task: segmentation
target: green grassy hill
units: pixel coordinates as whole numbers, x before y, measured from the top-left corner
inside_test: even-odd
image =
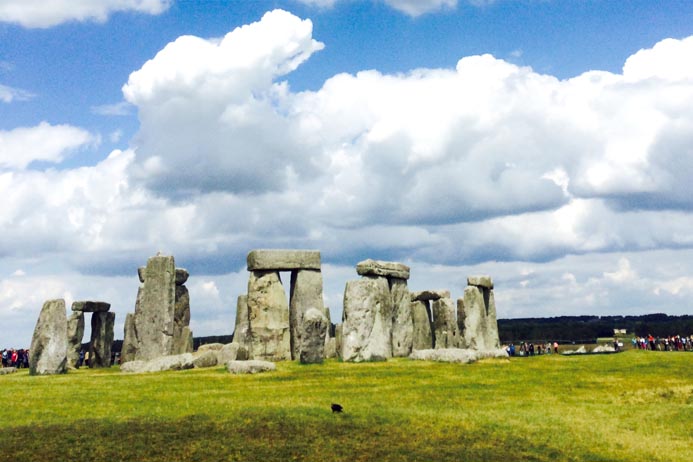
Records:
[[[693,453],[693,354],[632,351],[616,355],[568,357],[554,355],[523,359],[483,361],[469,366],[399,360],[384,363],[350,364],[332,361],[320,366],[303,366],[291,362],[279,363],[277,372],[252,376],[232,376],[222,368],[141,375],[122,375],[117,368],[99,371],[81,370],[60,376],[30,377],[25,371],[0,377],[4,400],[0,410],[0,461],[234,461],[238,460],[365,461],[576,461],[690,460]],[[329,406],[334,402],[344,405],[344,414],[333,414]]]

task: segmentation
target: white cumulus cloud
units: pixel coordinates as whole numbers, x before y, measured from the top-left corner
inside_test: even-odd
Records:
[[[168,9],[173,0],[3,0],[0,4],[0,22],[15,23],[27,28],[46,28],[70,21],[88,21],[105,22],[112,13],[130,11],[154,15],[159,14]]]

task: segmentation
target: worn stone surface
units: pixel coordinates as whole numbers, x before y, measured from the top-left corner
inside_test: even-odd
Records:
[[[176,285],[175,290],[175,303],[174,308],[173,331],[172,345],[170,354],[180,354],[192,352],[193,348],[189,341],[189,337],[191,334],[189,327],[190,319],[190,302],[188,289],[183,285]],[[178,273],[178,268],[175,273]]]
[[[469,276],[467,279],[467,284],[470,286],[483,287],[489,289],[494,289],[492,278],[486,275],[478,275],[476,276]]]
[[[247,295],[241,295],[237,297],[236,317],[233,338],[233,342],[243,345],[247,345],[249,328],[248,315]]]
[[[248,285],[248,293],[249,333],[248,337],[249,353],[252,359],[274,360],[291,360],[289,312],[286,294],[277,271],[253,271],[250,275]]]
[[[385,360],[392,356],[391,336],[392,332],[392,300],[387,279],[383,277],[376,278],[365,278],[354,281],[348,281],[345,288],[344,301],[342,344],[342,360],[356,362]]]
[[[321,312],[324,312],[323,291],[323,281],[321,272],[316,270],[298,270],[291,273],[290,299],[289,310],[291,333],[290,341],[291,345],[292,359],[299,359],[300,348],[302,343],[301,337],[303,330],[303,316],[310,309],[316,309]]]
[[[189,277],[189,273],[186,269],[180,268],[176,268],[175,273],[175,284],[179,286],[185,284],[187,281]]]
[[[92,314],[91,322],[90,361],[89,366],[93,368],[107,368],[111,366],[111,350],[113,342],[114,334],[115,313],[111,312],[97,312]]]
[[[427,301],[416,300],[411,302],[410,306],[412,317],[413,330],[412,335],[412,350],[418,350],[429,349],[433,348],[433,335],[429,302]]]
[[[459,345],[458,334],[458,328],[455,313],[455,308],[450,298],[440,298],[431,302],[431,309],[433,320],[434,344],[434,348],[441,349],[455,348]]]
[[[402,263],[382,261],[376,260],[368,259],[358,263],[356,267],[357,273],[362,276],[374,276],[391,277],[401,279],[408,280],[410,276],[410,268]]]
[[[138,273],[138,277],[140,281],[140,283],[144,283],[145,281],[145,277],[146,267],[139,267],[137,271]]]
[[[194,357],[192,363],[195,368],[202,368],[213,367],[217,365],[218,361],[217,352],[209,350],[209,351],[198,352],[198,353],[193,355]]]
[[[500,347],[495,304],[493,290],[480,286],[469,286],[465,288],[463,299],[458,300],[458,326],[460,330],[460,336],[459,347],[480,350],[492,350]]]
[[[71,307],[72,311],[87,312],[97,313],[100,312],[105,312],[109,311],[111,306],[110,303],[98,301],[74,301]]]
[[[216,351],[221,350],[225,345],[221,343],[211,343],[207,344],[203,344],[199,346],[197,352]]]
[[[247,267],[248,271],[263,271],[267,270],[280,271],[287,271],[304,269],[321,270],[321,263],[320,252],[316,250],[300,250],[278,249],[256,249],[248,253],[247,260]]]
[[[408,289],[406,280],[395,278],[390,279],[390,289],[393,307],[392,326],[392,355],[395,357],[408,357],[412,350],[413,344],[413,321],[411,309],[411,297]]]
[[[336,358],[337,356],[337,345],[336,338],[332,337],[333,338],[326,338],[326,341],[324,347],[324,352],[325,358]]]
[[[135,319],[133,313],[127,313],[126,316],[124,326],[124,338],[121,350],[120,362],[123,364],[127,362],[135,360],[137,348],[137,338],[135,328]]]
[[[84,312],[80,311],[73,311],[67,320],[67,340],[68,344],[67,349],[67,368],[76,368],[78,365],[85,327],[85,319]]]
[[[323,362],[325,357],[325,340],[328,328],[328,321],[322,311],[315,308],[309,308],[303,315],[300,335],[299,356],[300,363],[305,364],[318,364]]]
[[[145,361],[141,360],[134,360],[120,366],[120,371],[127,373],[145,373],[158,372],[172,370],[178,370],[193,369],[195,357],[192,353],[186,353],[181,355],[172,355],[159,357],[152,360]]]
[[[451,348],[453,349],[440,349],[414,350],[409,358],[416,360],[447,362],[463,364],[468,364],[483,359],[488,359],[492,358],[499,359],[503,359],[508,357],[507,353],[504,349],[486,350],[482,351],[476,350]]]
[[[449,290],[422,290],[424,291],[411,292],[411,301],[430,301],[437,300],[441,298],[450,298],[451,296]]]
[[[337,358],[343,359],[342,353],[343,347],[343,323],[339,323],[335,325],[335,353]]]
[[[0,375],[5,375],[17,372],[17,369],[14,367],[3,367],[5,368],[0,368]]]
[[[32,338],[30,349],[30,375],[43,375],[65,373],[67,361],[67,319],[65,301],[61,299],[45,301],[39,315]]]
[[[234,374],[251,374],[274,371],[276,370],[276,365],[271,362],[259,360],[249,360],[247,361],[228,361],[225,366],[228,372]]]
[[[235,342],[224,345],[221,349],[215,351],[217,356],[217,360],[218,364],[224,364],[229,361],[242,360],[247,360],[248,356],[247,349],[242,345]]]
[[[173,256],[155,256],[148,259],[145,272],[143,289],[135,315],[135,327],[138,339],[138,346],[136,356],[136,360],[149,360],[168,355],[172,352],[174,331],[175,287],[175,264]]]

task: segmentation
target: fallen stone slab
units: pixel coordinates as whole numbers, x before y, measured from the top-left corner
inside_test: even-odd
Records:
[[[486,275],[478,275],[476,276],[469,276],[467,279],[467,284],[473,286],[479,287],[483,287],[489,289],[494,289],[492,278]]]
[[[218,364],[217,353],[218,352],[210,350],[199,354],[193,355],[194,357],[192,363],[195,368],[207,368],[216,366]]]
[[[14,373],[18,370],[14,367],[3,367],[5,368],[0,368],[0,375],[5,375],[13,373]]]
[[[111,306],[110,303],[98,301],[75,301],[72,305],[72,311],[88,312],[95,313],[108,312]]]
[[[381,261],[377,260],[368,259],[358,263],[356,267],[357,273],[362,276],[379,276],[396,278],[408,280],[410,276],[410,268],[402,263]]]
[[[249,359],[248,350],[244,345],[234,342],[222,346],[223,348],[214,351],[217,357],[217,364],[225,364],[230,361],[238,360],[240,361]]]
[[[276,370],[276,365],[272,362],[257,360],[250,360],[246,361],[230,361],[226,363],[226,368],[229,373],[236,374],[252,374],[272,371]]]
[[[208,344],[203,344],[198,347],[198,352],[213,351],[221,350],[224,346],[224,344],[220,343],[210,343]]]
[[[287,271],[304,269],[321,270],[321,263],[320,252],[316,250],[297,250],[275,249],[256,249],[248,253],[247,260],[247,267],[248,271],[259,271],[264,270]]]
[[[411,292],[411,301],[433,301],[438,300],[442,298],[451,298],[450,290],[424,290],[422,291]]]
[[[192,369],[194,365],[195,356],[190,353],[180,355],[166,356],[147,361],[141,360],[134,360],[121,365],[120,370],[126,373],[147,373],[174,370],[179,370]]]
[[[509,358],[507,353],[504,349],[492,350],[485,350],[481,351],[466,349],[449,348],[447,349],[436,349],[414,350],[410,356],[410,359],[417,360],[444,362],[463,364],[467,364],[475,362],[482,359],[487,359],[491,358],[498,359]]]

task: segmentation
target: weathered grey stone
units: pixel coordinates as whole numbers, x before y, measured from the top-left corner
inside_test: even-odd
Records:
[[[455,308],[450,298],[440,298],[431,302],[431,308],[433,320],[434,338],[434,349],[441,349],[456,348],[459,342],[458,337],[458,328],[455,316]]]
[[[387,279],[383,277],[377,278],[366,278],[346,283],[344,298],[342,353],[342,360],[356,362],[385,360],[392,356],[391,336],[392,332],[392,300]]]
[[[358,263],[356,267],[357,273],[362,276],[375,276],[392,277],[400,279],[408,280],[410,276],[410,268],[402,263],[381,261],[368,259]]]
[[[424,291],[411,292],[411,301],[432,301],[437,300],[441,298],[450,298],[451,296],[449,290],[422,290]]]
[[[123,364],[127,362],[135,360],[137,349],[137,337],[135,329],[135,319],[133,313],[127,313],[124,325],[124,338],[121,350],[120,362]]]
[[[84,312],[80,311],[73,311],[67,321],[67,339],[68,343],[67,352],[67,368],[74,368],[78,367],[79,359],[83,338],[85,326],[85,319]]]
[[[194,357],[192,363],[195,368],[204,368],[213,367],[218,364],[217,352],[209,350],[209,351],[198,352],[198,353],[193,355]]]
[[[99,301],[75,301],[72,305],[72,311],[87,312],[97,313],[100,312],[105,312],[109,311],[111,306],[110,303],[103,302]]]
[[[326,341],[324,347],[324,354],[325,358],[333,358],[337,357],[337,345],[336,338],[332,337],[334,338],[326,338]]]
[[[146,267],[139,267],[138,270],[138,277],[140,281],[140,283],[144,283],[145,281],[145,277]]]
[[[45,301],[38,318],[34,331],[30,348],[30,375],[43,375],[65,373],[67,360],[67,321],[65,301],[61,299]]]
[[[217,358],[218,364],[224,364],[229,361],[242,360],[247,360],[247,349],[242,345],[238,343],[235,342],[224,345],[221,349],[215,351]]]
[[[183,285],[176,285],[175,290],[175,300],[173,326],[173,333],[171,354],[180,354],[192,352],[193,348],[189,340],[191,333],[189,328],[190,316],[190,302],[188,289]],[[177,275],[179,270],[176,270]]]
[[[440,349],[414,350],[409,358],[416,360],[447,362],[463,364],[468,364],[483,359],[503,359],[508,357],[507,353],[504,349],[487,350],[481,351],[477,350],[461,349],[454,348],[452,349]]]
[[[393,304],[392,345],[392,353],[394,357],[408,357],[412,350],[413,344],[413,321],[411,309],[411,297],[408,289],[406,280],[395,278],[390,279],[390,290]]]
[[[120,366],[121,372],[130,373],[148,373],[175,370],[193,369],[195,357],[191,352],[179,355],[162,356],[148,361],[134,360]]]
[[[277,271],[287,271],[304,269],[321,270],[321,265],[320,252],[316,250],[259,249],[250,251],[247,257],[247,267],[248,271],[264,271],[268,270]]]
[[[225,345],[221,343],[211,343],[207,344],[203,344],[199,346],[197,352],[200,353],[208,351],[217,351],[222,349]]]
[[[107,368],[111,366],[111,348],[113,343],[114,331],[115,313],[111,312],[94,312],[91,318],[91,338],[89,351],[90,355],[89,366],[93,368]]]
[[[302,318],[299,352],[300,363],[305,364],[321,364],[324,360],[325,340],[328,327],[328,321],[325,317],[322,311],[315,308],[309,308],[304,314]]]
[[[241,295],[237,297],[236,317],[233,338],[233,342],[243,345],[247,345],[248,338],[249,324],[248,314],[247,295]]]
[[[343,323],[339,323],[335,325],[335,343],[336,357],[342,360],[343,358],[342,354],[343,346]]]
[[[176,268],[175,278],[175,282],[178,286],[182,285],[186,283],[189,277],[189,273],[186,269],[180,268]]]
[[[276,371],[276,365],[272,362],[257,360],[249,360],[247,361],[228,361],[225,366],[228,372],[234,374],[252,374],[272,371]]]
[[[250,275],[248,285],[248,300],[249,326],[248,341],[250,357],[254,359],[277,360],[291,360],[290,336],[289,313],[287,299],[277,271],[253,271]]]
[[[469,276],[467,279],[467,284],[471,286],[482,287],[489,289],[494,289],[492,278],[486,275],[479,275],[477,276]]]
[[[5,375],[13,373],[14,373],[18,370],[14,367],[3,367],[5,368],[0,368],[0,375]]]
[[[291,273],[290,301],[289,310],[291,333],[290,341],[291,345],[292,359],[298,359],[302,342],[301,338],[303,323],[303,317],[309,309],[316,309],[321,312],[324,312],[323,291],[323,282],[321,272],[316,270],[298,270]]]
[[[138,345],[136,359],[141,360],[149,360],[168,355],[173,351],[174,321],[175,297],[176,293],[175,278],[175,264],[173,256],[157,256],[149,258],[145,271],[144,284],[139,305],[136,309],[135,318],[135,327],[138,339]]]
[[[432,323],[430,311],[429,302],[427,301],[416,300],[411,302],[410,306],[411,308],[413,329],[412,338],[412,350],[418,350],[430,349],[434,347],[433,338]]]
[[[464,292],[464,297],[457,302],[458,320],[458,327],[460,331],[459,347],[480,350],[491,350],[498,349],[500,345],[496,315],[496,311],[493,290],[482,286],[467,286]]]

